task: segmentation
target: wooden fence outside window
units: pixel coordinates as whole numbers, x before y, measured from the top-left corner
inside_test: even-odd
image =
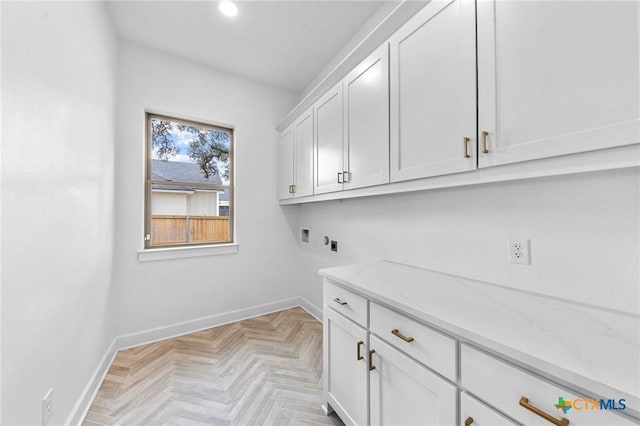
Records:
[[[153,215],[151,223],[151,246],[158,246],[192,243],[219,242],[230,242],[230,222],[228,216],[194,216],[172,215]]]

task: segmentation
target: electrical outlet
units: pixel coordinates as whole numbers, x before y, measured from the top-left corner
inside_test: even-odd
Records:
[[[331,240],[330,249],[333,252],[337,252],[338,250],[338,242],[334,240]]]
[[[42,402],[42,425],[45,426],[51,417],[53,410],[53,387],[44,395]]]
[[[521,264],[530,265],[530,239],[518,238],[510,237],[508,240],[508,259],[509,263]]]

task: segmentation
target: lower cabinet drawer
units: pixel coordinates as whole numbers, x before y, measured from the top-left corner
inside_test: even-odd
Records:
[[[517,424],[508,419],[504,416],[493,409],[480,402],[468,394],[463,392],[461,395],[461,426],[517,426]]]
[[[600,401],[591,399],[578,395],[535,375],[523,371],[505,362],[465,344],[461,344],[461,387],[521,423],[528,425],[573,425],[606,426],[639,424],[628,417],[621,415],[618,410],[610,410],[614,407],[622,408],[618,395],[608,395],[611,401],[605,400],[608,409],[600,409]]]
[[[370,331],[384,340],[406,353],[420,362],[454,382],[456,381],[456,340],[452,338],[405,316],[375,303],[371,301],[370,308]]]
[[[324,305],[329,307],[342,314],[348,318],[364,327],[368,326],[368,300],[356,294],[325,279],[323,290],[323,301]]]

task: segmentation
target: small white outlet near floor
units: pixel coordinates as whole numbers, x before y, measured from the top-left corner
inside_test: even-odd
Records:
[[[530,239],[510,237],[508,240],[508,260],[510,263],[530,265]]]
[[[42,403],[42,425],[45,426],[51,417],[53,410],[53,388],[51,388],[46,394],[43,398]]]

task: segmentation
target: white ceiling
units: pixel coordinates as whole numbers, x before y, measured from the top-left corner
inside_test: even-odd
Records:
[[[219,11],[217,1],[116,1],[106,3],[120,37],[214,67],[295,92],[299,94],[381,6],[383,1],[238,1],[239,15],[234,18],[223,16]]]

